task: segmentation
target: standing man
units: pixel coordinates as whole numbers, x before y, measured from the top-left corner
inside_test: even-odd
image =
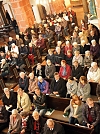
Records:
[[[87,98],[86,103],[84,106],[83,111],[83,125],[87,126],[87,127],[92,129],[93,127],[96,133],[97,134],[99,134],[100,132],[100,108],[98,104],[94,103],[94,102],[92,98]]]

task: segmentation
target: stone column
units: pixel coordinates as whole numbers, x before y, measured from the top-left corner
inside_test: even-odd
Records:
[[[11,5],[14,13],[15,18],[18,24],[19,28],[21,32],[24,32],[25,30],[28,26],[32,26],[34,23],[34,18],[31,5],[30,4],[29,0],[10,0]]]
[[[99,28],[100,30],[100,0],[95,0],[96,9],[97,13],[98,22]]]
[[[89,13],[88,5],[87,0],[82,0],[84,13],[87,14]]]

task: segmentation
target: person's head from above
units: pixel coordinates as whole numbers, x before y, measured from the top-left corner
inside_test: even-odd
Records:
[[[58,81],[60,78],[59,74],[60,73],[56,72],[54,74],[55,81],[56,79]]]
[[[1,55],[3,57],[5,54],[2,50],[0,53],[0,57]]]
[[[25,46],[24,43],[21,43],[21,47],[24,47]]]
[[[57,41],[57,46],[60,47],[62,43],[61,41]]]
[[[4,64],[2,65],[6,64],[6,59],[2,59],[1,62],[1,64]]]
[[[34,34],[35,33],[34,30],[31,30],[31,33]]]
[[[28,38],[25,34],[24,39],[24,40],[28,40]]]
[[[90,109],[91,108],[94,107],[94,102],[92,98],[87,98],[86,103]]]
[[[73,62],[73,66],[76,68],[77,68],[79,64],[77,60]]]
[[[51,26],[54,24],[51,22],[48,24]]]
[[[73,37],[75,38],[79,35],[76,34],[78,33],[74,31],[73,33]]]
[[[6,54],[9,55],[11,55],[11,52],[8,50]]]
[[[15,43],[12,43],[11,46],[13,48],[15,48],[16,44],[15,46]]]
[[[81,46],[85,47],[83,46],[86,44],[85,40],[81,40]]]
[[[82,85],[88,84],[87,83],[87,78],[85,76],[81,76],[79,80]]]
[[[66,67],[66,63],[67,64],[65,60],[61,60],[61,65],[62,67]]]
[[[29,43],[29,47],[32,47],[33,46],[31,42]]]
[[[41,84],[43,81],[43,80],[42,76],[38,76],[38,80]]]
[[[10,94],[10,92],[8,88],[4,88],[4,92],[6,96],[9,96]]]
[[[93,62],[92,61],[91,66],[93,69],[97,69],[98,67],[97,62]]]
[[[11,37],[9,37],[9,41],[12,41],[14,39]]]
[[[19,77],[20,75],[20,78],[24,79],[25,77],[25,73],[24,72],[20,72]]]
[[[54,119],[47,119],[47,122],[46,123],[49,129],[52,129],[50,130],[54,129],[54,124],[55,124],[53,120]]]
[[[88,49],[86,52],[85,50],[85,55],[86,57],[90,57],[90,51]]]
[[[12,115],[15,119],[17,117],[18,113],[17,109],[13,109],[12,111]]]
[[[16,53],[14,53],[14,57],[17,58],[18,58],[18,54]]]
[[[61,51],[61,48],[57,46],[56,49],[56,51],[59,55]]]
[[[72,76],[69,76],[68,79],[68,83],[72,84],[74,80]]]
[[[54,54],[53,53],[52,49],[48,49],[48,54],[50,55]]]
[[[20,114],[22,118],[23,119],[25,119],[28,115],[29,117],[29,113],[25,111],[21,111]]]
[[[42,66],[41,67],[41,63],[38,63],[36,68],[38,69],[36,70],[41,70]]]
[[[23,92],[25,92],[20,88],[18,88],[17,92],[19,96],[23,96]]]
[[[41,40],[43,38],[42,34],[39,34],[39,39]]]
[[[32,116],[36,122],[37,121],[39,120],[39,113],[37,111],[33,111]]]
[[[95,34],[93,30],[91,30],[90,33],[91,36],[94,36]]]
[[[51,60],[47,59],[46,63],[47,63],[48,66],[51,66],[52,62],[51,64]]]
[[[29,77],[32,81],[34,78],[34,73],[32,71],[29,75]]]
[[[41,91],[40,91],[39,87],[35,87],[35,94],[38,96],[40,96]]]
[[[68,50],[66,55],[69,57],[73,56],[72,55],[72,51],[70,50]]]
[[[70,6],[68,9],[68,11],[70,11],[71,13],[72,10]]]
[[[70,46],[70,42],[68,41],[66,41],[66,46]]]
[[[79,97],[77,95],[73,95],[72,97],[71,104],[74,105],[81,105],[81,101]]]
[[[79,30],[78,26],[75,26],[74,30],[77,31]]]
[[[82,38],[83,34],[83,32],[79,32],[79,37]]]
[[[74,51],[75,58],[76,57],[78,57],[80,53],[80,52],[76,50],[77,51]]]
[[[16,35],[16,39],[19,40],[19,35]]]
[[[74,48],[77,48],[78,46],[77,42],[73,42],[73,44],[72,44]]]
[[[93,47],[96,46],[96,40],[92,40],[91,43]]]

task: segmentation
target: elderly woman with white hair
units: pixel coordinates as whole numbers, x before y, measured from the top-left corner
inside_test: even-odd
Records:
[[[1,72],[0,76],[4,78],[6,76],[9,74],[9,65],[4,58],[3,60],[2,58],[1,63]]]
[[[91,65],[91,66],[88,71],[87,78],[88,81],[90,82],[94,82],[98,83],[98,82],[100,78],[100,69],[97,64],[96,62],[92,62]]]
[[[83,55],[85,54],[85,51],[90,50],[90,45],[86,45],[86,41],[85,40],[81,40],[80,50],[80,54]]]
[[[20,115],[16,109],[13,109],[12,111],[12,115],[10,117],[10,121],[9,125],[8,134],[20,134],[21,130],[22,122],[21,116]]]
[[[38,78],[38,87],[39,87],[41,92],[47,94],[49,93],[49,83],[40,76]]]
[[[93,60],[97,59],[99,57],[100,53],[100,48],[99,44],[96,43],[96,40],[93,40],[91,41],[90,52],[93,57]]]

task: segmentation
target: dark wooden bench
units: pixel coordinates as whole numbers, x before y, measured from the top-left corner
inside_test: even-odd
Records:
[[[66,133],[77,134],[94,134],[94,129],[90,129],[86,127],[82,126],[78,126],[70,124],[69,125],[68,120],[70,119],[63,117],[63,112],[66,107],[70,104],[70,99],[66,98],[57,97],[55,96],[51,96],[47,95],[46,98],[47,96],[47,108],[50,109],[54,109],[54,110],[51,115],[46,115],[43,117],[47,118],[51,118],[56,121],[62,124],[65,130],[65,133],[68,134]]]

